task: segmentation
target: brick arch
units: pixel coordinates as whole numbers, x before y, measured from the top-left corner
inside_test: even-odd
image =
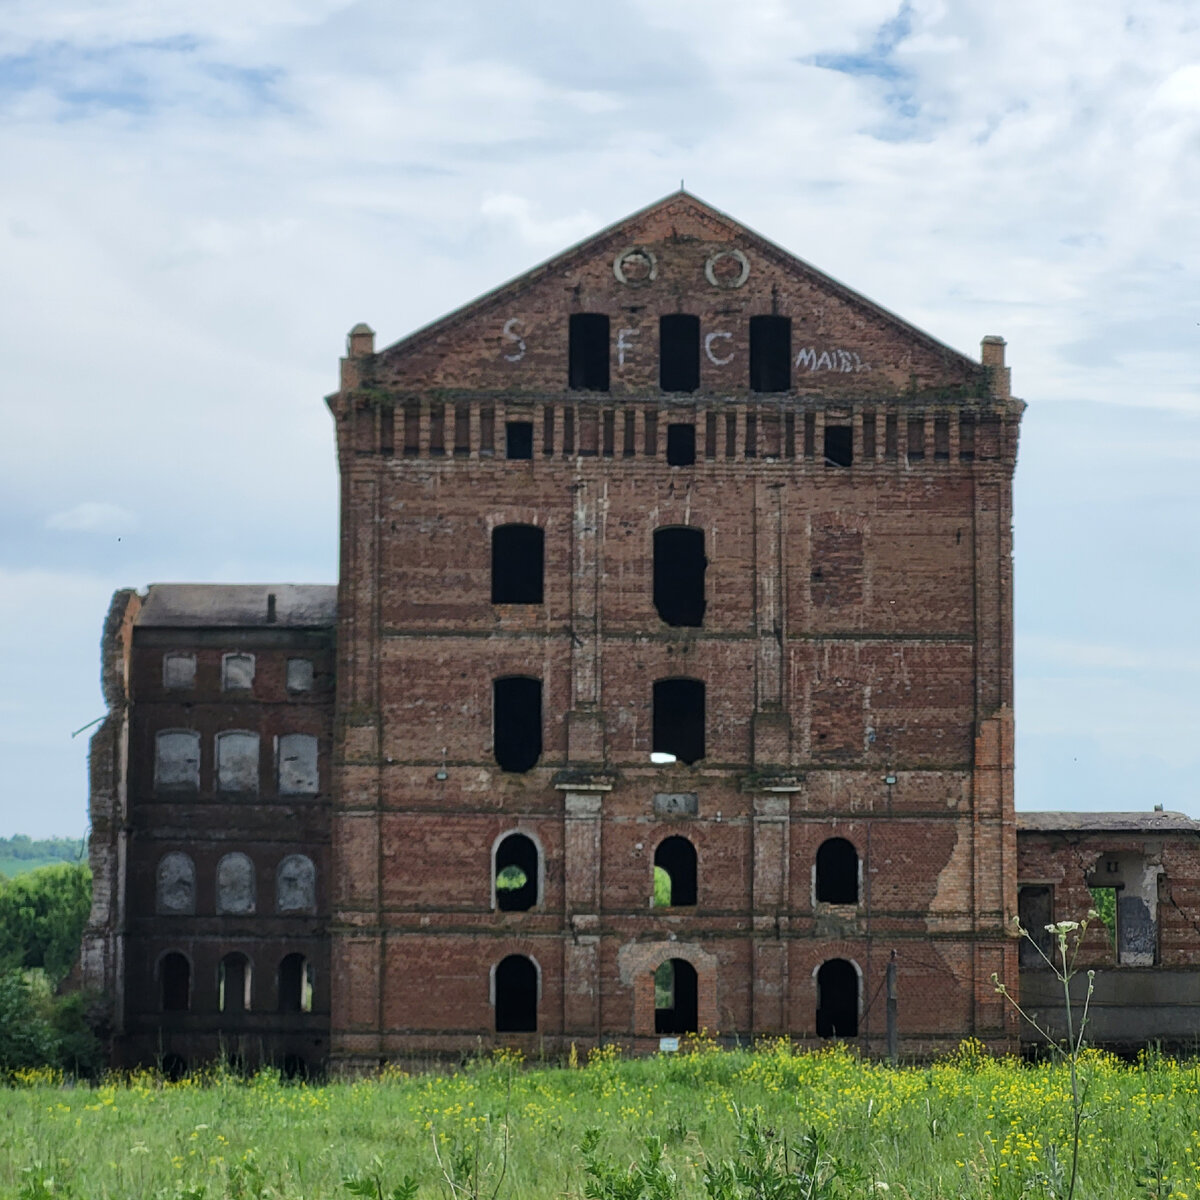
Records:
[[[483,520],[489,541],[494,530],[499,527],[509,525],[526,525],[535,526],[545,531],[551,522],[545,510],[530,506],[508,506],[492,510],[485,514]]]
[[[655,1036],[654,971],[664,961],[675,957],[686,961],[696,970],[698,995],[698,1027],[712,1034],[718,1031],[717,974],[718,960],[716,955],[704,949],[696,942],[665,941],[628,943],[618,951],[618,966],[621,983],[634,990],[633,1036]]]

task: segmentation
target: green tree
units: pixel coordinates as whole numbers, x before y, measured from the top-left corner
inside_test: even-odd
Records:
[[[55,985],[65,977],[76,959],[91,903],[91,871],[85,864],[64,864],[41,868],[0,884],[0,965],[18,968],[41,968]]]

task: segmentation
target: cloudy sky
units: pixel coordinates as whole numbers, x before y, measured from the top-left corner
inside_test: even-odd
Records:
[[[330,422],[321,397],[333,389],[346,329],[366,319],[385,344],[680,185],[973,356],[983,334],[1005,335],[1016,393],[1028,401],[1016,487],[1018,806],[1026,808],[1178,808],[1200,817],[1200,398],[1197,393],[1200,141],[1200,8],[1189,0],[842,0],[837,4],[776,0],[534,0],[397,3],[393,0],[90,0],[8,0],[0,33],[0,731],[0,833],[79,834],[86,828],[86,737],[69,734],[102,714],[96,643],[112,589],[167,580],[334,581],[337,484]]]

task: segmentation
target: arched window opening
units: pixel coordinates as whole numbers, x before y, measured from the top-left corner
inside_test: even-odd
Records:
[[[666,905],[673,907],[695,906],[697,902],[697,858],[695,849],[687,838],[680,836],[671,836],[660,842],[655,851],[654,861],[655,869],[655,904],[658,905],[660,889],[658,881],[660,869],[667,876]]]
[[[188,730],[163,730],[156,733],[155,784],[157,791],[179,791],[196,792],[199,787],[200,763],[200,733]]]
[[[686,960],[675,958],[664,962],[654,971],[655,1001],[655,1032],[659,1034],[682,1034],[698,1032],[698,980],[695,968]]]
[[[314,975],[312,966],[302,953],[290,953],[281,960],[278,975],[278,1003],[279,1011],[284,1013],[311,1012],[312,1006]]]
[[[247,731],[226,731],[216,735],[216,749],[218,788],[222,793],[237,794],[257,793],[259,788],[259,734]]]
[[[233,852],[222,857],[217,866],[216,907],[218,914],[250,914],[256,911],[256,886],[254,865],[246,854],[239,852]]]
[[[497,764],[505,771],[520,773],[527,771],[536,764],[542,753],[542,684],[540,680],[526,677],[506,677],[494,681],[493,688],[494,754]]]
[[[280,863],[276,873],[276,909],[280,912],[302,912],[311,913],[315,911],[315,865],[306,855],[294,854],[285,857]]]
[[[160,915],[192,915],[195,911],[195,869],[191,858],[183,852],[171,852],[163,856],[159,861],[156,874],[156,909]]]
[[[223,957],[218,968],[218,1008],[221,1013],[233,1014],[251,1011],[252,972],[252,966],[247,956],[239,952],[234,952]]]
[[[823,963],[817,974],[818,1003],[816,1016],[817,1036],[850,1038],[858,1036],[858,975],[852,963],[843,959],[833,959]]]
[[[190,1007],[190,962],[181,952],[170,952],[163,957],[159,966],[160,1000],[162,1012],[172,1012],[187,1011]]]
[[[491,548],[491,603],[496,604],[542,604],[544,597],[544,531],[534,525],[510,524],[493,528]]]
[[[495,854],[495,885],[496,907],[501,911],[527,911],[538,903],[539,857],[536,844],[528,837],[518,832],[505,837],[498,845]]]
[[[680,678],[656,681],[653,690],[653,742],[652,749],[655,754],[667,754],[684,763],[691,765],[705,756],[705,685],[702,681]]]
[[[497,1032],[533,1032],[537,1030],[537,1013],[538,997],[537,968],[529,958],[522,955],[509,955],[497,965],[495,973],[495,1020]]]
[[[655,531],[653,547],[653,601],[660,618],[668,625],[680,627],[698,627],[702,625],[706,607],[705,592],[705,574],[707,565],[704,530],[687,527],[665,527]]]
[[[859,899],[859,861],[856,849],[851,842],[843,838],[831,838],[822,843],[816,854],[816,901],[837,904],[857,904]]]

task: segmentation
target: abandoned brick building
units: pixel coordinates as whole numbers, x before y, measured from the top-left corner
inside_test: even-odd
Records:
[[[970,1034],[1007,1047],[1017,1028],[990,980],[1018,978],[1017,909],[1044,917],[1112,852],[1115,884],[1157,898],[1165,842],[1181,838],[1180,876],[1196,875],[1191,822],[1165,813],[1157,828],[1105,832],[1015,819],[1013,796],[1011,495],[1022,403],[1011,396],[1002,339],[985,337],[981,363],[954,351],[681,191],[378,353],[367,325],[352,329],[332,410],[342,485],[339,586],[158,586],[116,594],[105,629],[103,679],[110,715],[92,743],[91,853],[97,893],[84,948],[84,977],[113,996],[120,1059],[193,1058],[218,1052],[352,1068],[415,1053],[456,1053],[509,1039],[556,1051],[611,1040],[653,1049],[660,1035],[704,1028],[725,1038],[841,1036],[883,1046],[885,965],[897,956],[903,1049],[925,1053]],[[1154,904],[1139,927],[1137,963],[1162,961]],[[1194,954],[1194,930],[1180,922],[1169,953]]]

